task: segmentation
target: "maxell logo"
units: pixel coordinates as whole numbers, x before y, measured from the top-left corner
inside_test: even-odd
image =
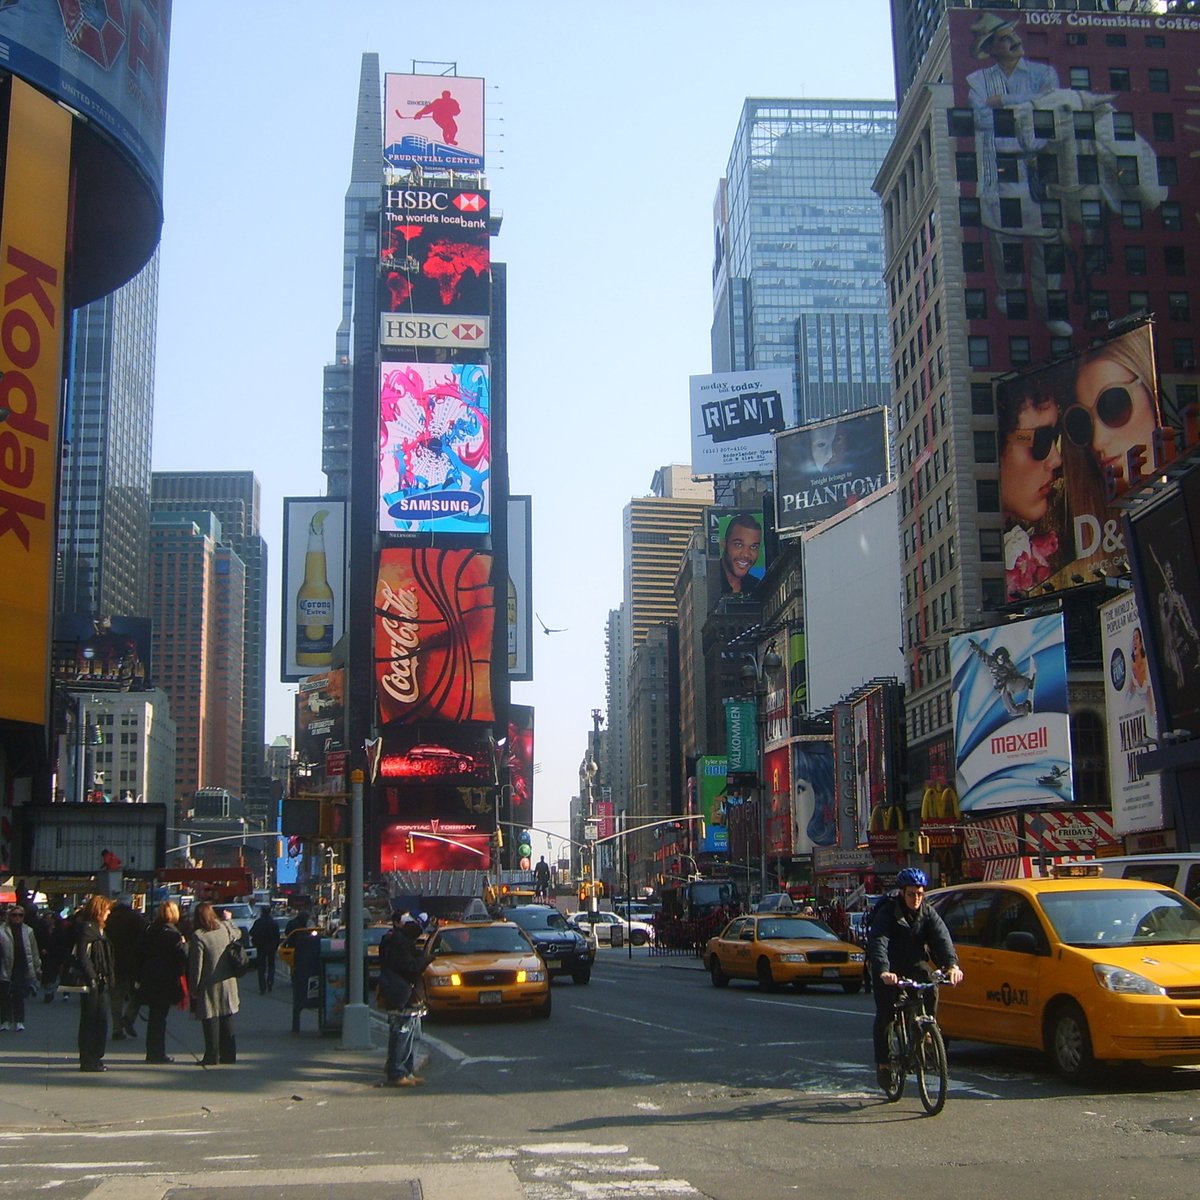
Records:
[[[756,435],[781,431],[785,427],[780,393],[774,390],[762,392],[743,392],[718,400],[706,402],[701,406],[701,416],[704,435],[710,436],[715,444]]]
[[[454,197],[452,204],[462,212],[483,212],[488,203],[484,197],[476,193],[463,193]]]
[[[1017,734],[991,737],[989,745],[991,753],[1007,755],[1045,750],[1048,746],[1048,727],[1042,727],[1025,734]]]

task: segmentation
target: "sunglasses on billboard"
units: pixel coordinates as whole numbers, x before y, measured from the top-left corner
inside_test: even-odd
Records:
[[[1125,426],[1131,418],[1133,409],[1133,399],[1130,389],[1135,384],[1143,386],[1141,379],[1136,379],[1130,384],[1109,387],[1102,391],[1096,399],[1094,412],[1081,404],[1073,404],[1063,414],[1063,428],[1069,440],[1078,447],[1091,444],[1094,430],[1094,418],[1098,418],[1102,425],[1115,429]]]
[[[1036,461],[1044,461],[1059,442],[1060,434],[1059,425],[1044,425],[1031,429],[1015,429],[1008,436],[1015,441],[1029,444],[1031,457]]]

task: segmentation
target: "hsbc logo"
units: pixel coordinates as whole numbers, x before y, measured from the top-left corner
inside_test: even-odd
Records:
[[[447,209],[449,198],[447,193],[408,189],[386,189],[385,206],[390,210],[443,211]]]
[[[485,332],[482,326],[473,323],[455,325],[451,332],[456,338],[462,341],[476,341],[483,337]]]
[[[380,341],[383,346],[436,346],[486,349],[489,343],[489,325],[487,321],[460,319],[454,321],[433,315],[407,314],[381,314]]]
[[[464,212],[482,212],[487,206],[487,200],[481,195],[477,193],[462,193],[455,196],[452,201],[455,207]]]

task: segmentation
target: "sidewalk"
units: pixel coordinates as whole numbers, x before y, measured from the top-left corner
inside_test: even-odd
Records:
[[[236,1065],[202,1068],[197,1063],[204,1049],[200,1024],[175,1008],[167,1020],[167,1053],[175,1058],[174,1064],[154,1065],[145,1063],[144,1020],[139,1021],[137,1038],[108,1042],[105,1074],[80,1073],[77,1054],[78,1000],[57,998],[47,1005],[37,996],[27,1005],[26,1032],[0,1032],[0,1129],[74,1127],[143,1119],[156,1112],[170,1113],[274,1099],[309,1098],[316,1093],[348,1092],[372,1086],[381,1078],[387,1028],[372,1015],[373,1052],[342,1051],[339,1034],[318,1034],[316,1010],[301,1013],[301,1034],[291,1033],[291,989],[285,978],[277,981],[274,992],[260,997],[253,973],[241,982],[241,1009],[235,1019],[238,1055]]]

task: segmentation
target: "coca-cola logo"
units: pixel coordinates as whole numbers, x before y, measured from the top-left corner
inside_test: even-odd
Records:
[[[412,589],[393,590],[389,584],[381,582],[381,597],[379,607],[381,614],[396,613],[396,616],[381,615],[380,624],[391,648],[389,670],[382,675],[380,685],[389,696],[400,703],[413,704],[420,698],[417,671],[419,660],[420,640],[417,623],[419,610],[417,592]]]

